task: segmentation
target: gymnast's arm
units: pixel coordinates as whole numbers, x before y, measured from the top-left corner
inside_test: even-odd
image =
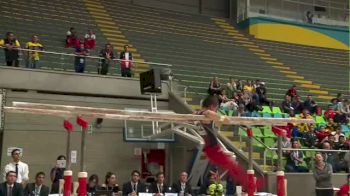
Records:
[[[230,122],[229,118],[228,118],[225,116],[221,116],[219,115],[215,112],[211,110],[207,110],[202,113],[204,115],[212,121],[216,122],[215,123],[215,124],[219,124],[228,123]]]

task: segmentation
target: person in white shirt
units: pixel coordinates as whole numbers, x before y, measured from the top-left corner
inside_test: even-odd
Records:
[[[133,62],[132,64],[133,58],[132,54],[129,50],[129,46],[127,45],[124,46],[124,51],[120,53],[121,67],[121,73],[122,77],[130,77],[132,76],[132,72]]]
[[[85,34],[84,39],[84,48],[89,49],[94,49],[96,44],[96,35],[94,34],[92,30],[87,30],[89,31]]]
[[[17,177],[16,183],[22,183],[20,184],[25,185],[29,180],[29,169],[27,164],[23,162],[20,161],[21,153],[22,152],[18,149],[14,149],[13,151],[12,149],[11,155],[13,160],[12,162],[7,164],[4,169],[4,180],[6,179],[6,175],[9,171],[13,171],[16,173]]]

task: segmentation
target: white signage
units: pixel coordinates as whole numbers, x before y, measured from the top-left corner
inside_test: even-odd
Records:
[[[71,153],[71,163],[77,163],[77,151],[76,150],[72,150]]]
[[[23,148],[15,147],[8,147],[7,152],[7,156],[11,156],[11,152],[15,149],[19,149],[21,153],[22,156],[23,154]]]

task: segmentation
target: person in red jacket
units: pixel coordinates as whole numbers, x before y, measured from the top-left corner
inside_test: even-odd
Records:
[[[289,91],[286,92],[286,95],[289,95],[292,99],[293,100],[298,94],[297,93],[297,89],[295,84],[293,84],[291,88],[287,90]]]
[[[124,46],[124,51],[120,53],[121,67],[121,73],[122,77],[131,77],[132,75],[133,58],[132,54],[129,50],[129,46],[127,45]]]
[[[347,183],[342,185],[340,188],[341,189],[337,192],[337,196],[349,196],[349,188],[350,178],[350,174],[348,174],[347,177]]]

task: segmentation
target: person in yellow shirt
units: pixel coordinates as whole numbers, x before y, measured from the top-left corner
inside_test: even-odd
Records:
[[[40,61],[40,56],[39,52],[32,51],[28,51],[27,53],[26,60],[26,67],[29,68],[35,69],[38,65],[39,59]],[[25,48],[27,49],[34,50],[38,50],[42,51],[43,50],[43,46],[40,42],[39,44],[39,39],[37,35],[33,35],[31,41],[27,42]]]
[[[313,124],[302,123],[298,125],[298,131],[301,132],[305,132],[305,133],[310,131],[311,129],[311,127],[309,127]],[[308,110],[307,109],[303,109],[302,113],[299,116],[300,119],[312,119],[314,118],[310,115]]]
[[[16,38],[14,34],[15,33],[9,32],[6,33],[6,38],[1,40],[0,41],[0,46],[3,47],[4,47],[5,57],[6,62],[7,66],[11,66],[18,67],[19,65],[19,59],[18,61],[19,55],[19,51],[16,49],[20,48],[20,44],[18,40]]]

